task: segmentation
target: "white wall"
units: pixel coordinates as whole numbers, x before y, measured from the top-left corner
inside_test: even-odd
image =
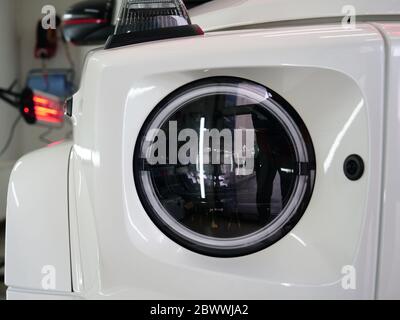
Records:
[[[26,76],[30,69],[41,68],[41,61],[34,58],[34,51],[36,39],[36,26],[42,15],[41,11],[43,6],[50,4],[55,6],[60,18],[67,8],[80,0],[0,0],[0,87],[8,87],[15,79],[19,79],[19,89],[23,87],[26,81]],[[37,126],[27,126],[22,119],[18,125],[10,147],[0,160],[0,222],[5,216],[5,207],[9,173],[15,161],[23,155],[29,152],[47,145],[38,138],[49,129]],[[19,116],[18,110],[12,108],[0,100],[0,150],[2,149],[9,135],[12,124]],[[64,48],[60,42],[57,56],[47,62],[48,68],[70,68]],[[71,53],[76,65],[78,79],[85,54],[90,48],[79,48],[71,46]],[[47,139],[55,141],[65,138],[72,130],[71,125],[67,122],[62,129],[54,129]]]
[[[0,87],[8,87],[14,80],[18,78],[18,57],[15,16],[15,1],[11,0],[0,0]],[[12,123],[18,116],[17,110],[10,108],[7,104],[0,100],[0,149],[2,149],[9,134]],[[0,160],[3,161],[16,159],[18,155],[18,132],[10,147],[4,156]]]
[[[14,15],[15,9],[15,4],[13,0],[0,0],[0,86],[4,88],[9,86],[13,80],[17,79],[18,69],[17,46]],[[9,175],[15,159],[18,157],[18,149],[19,135],[17,130],[10,146],[0,160],[0,222],[5,218],[6,208],[6,199]],[[0,151],[2,150],[9,135],[12,124],[19,116],[19,112],[0,100]]]
[[[43,67],[41,60],[34,57],[34,51],[36,40],[36,27],[38,22],[42,17],[42,7],[50,4],[56,8],[57,14],[61,17],[70,6],[83,0],[0,0],[0,86],[7,87],[15,79],[19,80],[20,87],[24,87],[29,70]],[[31,151],[44,147],[46,143],[40,140],[40,136],[49,130],[38,125],[30,126],[21,121],[17,128],[17,132],[12,144],[6,155],[0,160],[14,160]],[[0,102],[0,150],[6,139],[13,121],[18,115],[17,111]],[[75,63],[76,77],[76,83],[79,84],[80,74],[83,64],[83,60],[86,54],[92,47],[76,47],[69,44],[70,52]],[[59,41],[58,51],[55,57],[47,61],[47,68],[66,68],[70,67],[63,44]],[[68,136],[73,129],[67,120],[63,128],[55,128],[46,138],[53,141],[61,140]]]
[[[34,58],[34,51],[36,40],[36,27],[38,22],[43,17],[42,12],[42,7],[49,4],[55,6],[57,13],[61,18],[67,8],[80,0],[16,0],[17,18],[17,27],[19,47],[19,59],[20,67],[19,72],[22,86],[26,81],[26,76],[31,69],[42,68],[42,60]],[[23,123],[20,127],[21,129],[20,150],[21,154],[43,147],[47,144],[38,138],[49,129],[36,125],[30,126]],[[60,40],[59,42],[58,51],[55,57],[46,62],[48,68],[70,68],[65,50]],[[51,134],[46,137],[50,140],[59,140],[65,138],[71,130],[71,125],[67,122],[62,129],[54,129]],[[76,61],[76,70],[80,70],[80,51],[78,47],[70,46],[70,50],[74,61]]]
[[[33,55],[36,39],[36,26],[38,22],[43,16],[41,12],[43,6],[48,5],[52,5],[56,8],[58,16],[61,18],[65,11],[72,5],[83,0],[16,0],[17,14],[17,28],[19,37],[20,55],[20,67],[21,80],[25,81],[26,74],[33,68],[41,68],[42,64],[40,59],[35,59]],[[48,68],[69,68],[70,66],[67,59],[66,53],[60,40],[57,55],[53,58],[47,61]],[[77,69],[79,72],[80,66],[80,48],[71,45],[69,46],[72,56],[77,63]]]

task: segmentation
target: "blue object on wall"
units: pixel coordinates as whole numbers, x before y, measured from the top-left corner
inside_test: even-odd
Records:
[[[32,70],[28,75],[27,82],[27,86],[31,88],[32,90],[36,90],[51,94],[61,98],[65,98],[70,96],[74,93],[73,78],[74,75],[72,70],[68,69],[50,69],[45,71],[41,70]]]

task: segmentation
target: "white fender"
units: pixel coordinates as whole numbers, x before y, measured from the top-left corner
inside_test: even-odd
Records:
[[[26,290],[35,290],[66,293],[71,292],[71,277],[69,231],[68,202],[68,177],[69,157],[72,146],[70,143],[64,143],[56,146],[37,151],[26,156],[17,162],[11,174],[8,193],[7,216],[6,263],[6,284],[11,288],[20,288]]]

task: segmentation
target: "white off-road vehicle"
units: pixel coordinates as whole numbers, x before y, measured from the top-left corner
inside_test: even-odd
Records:
[[[92,52],[87,56],[80,89],[66,104],[66,112],[74,123],[74,140],[24,156],[14,167],[9,185],[7,219],[6,278],[9,299],[300,299],[367,299],[400,298],[400,172],[398,168],[400,161],[400,95],[400,4],[398,0],[364,1],[328,0],[216,0],[188,12],[179,0],[124,0],[115,33],[103,48]]]

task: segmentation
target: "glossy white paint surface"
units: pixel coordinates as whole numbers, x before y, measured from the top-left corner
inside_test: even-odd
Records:
[[[387,47],[386,64],[387,69],[386,82],[387,83],[386,96],[385,150],[384,175],[385,186],[383,191],[383,205],[381,233],[380,256],[377,297],[381,299],[389,299],[400,298],[400,202],[400,173],[399,169],[400,161],[400,74],[400,23],[389,23],[387,24],[380,24],[376,26],[385,34]]]
[[[6,161],[1,161],[0,164],[0,222],[4,221],[6,217],[6,212],[7,194],[9,179],[11,172],[15,162]]]
[[[273,22],[284,21],[290,21],[306,19],[312,19],[344,17],[343,7],[350,5],[354,7],[358,16],[400,15],[400,2],[397,0],[383,0],[377,1],[355,0],[350,1],[346,0],[303,0],[299,1],[289,0],[216,0],[195,8],[190,11],[192,22],[198,24],[206,31],[211,31],[234,27]]]
[[[58,294],[54,292],[32,291],[24,289],[9,289],[7,292],[7,300],[36,301],[34,300],[46,301],[69,300],[79,300],[79,297],[73,294],[68,294],[64,293],[62,294]]]
[[[87,63],[81,88],[74,101],[75,144],[71,158],[70,187],[73,288],[84,298],[161,298],[186,299],[191,298],[258,299],[281,298],[374,298],[375,289],[381,176],[381,158],[383,123],[383,91],[384,57],[382,36],[369,24],[361,24],[353,31],[335,25],[219,33],[206,36],[144,44],[92,53]],[[301,115],[312,136],[317,155],[318,172],[314,196],[306,213],[293,232],[273,246],[250,256],[232,259],[218,259],[198,255],[180,247],[161,233],[148,217],[138,198],[133,179],[132,163],[134,146],[143,122],[156,105],[168,94],[186,83],[202,78],[217,75],[244,77],[266,85],[286,98]],[[346,157],[355,152],[366,160],[366,174],[359,182],[350,182],[344,176],[342,166]],[[344,290],[341,285],[342,269],[346,265],[354,265],[357,271],[357,290]]]
[[[66,293],[72,291],[71,282],[69,232],[67,179],[68,175],[68,159],[72,145],[68,143],[34,152],[24,157],[17,162],[12,172],[9,185],[7,209],[6,258],[5,282],[10,288],[23,288],[27,290],[43,290],[43,284],[50,266],[55,272],[55,288],[49,291]]]

